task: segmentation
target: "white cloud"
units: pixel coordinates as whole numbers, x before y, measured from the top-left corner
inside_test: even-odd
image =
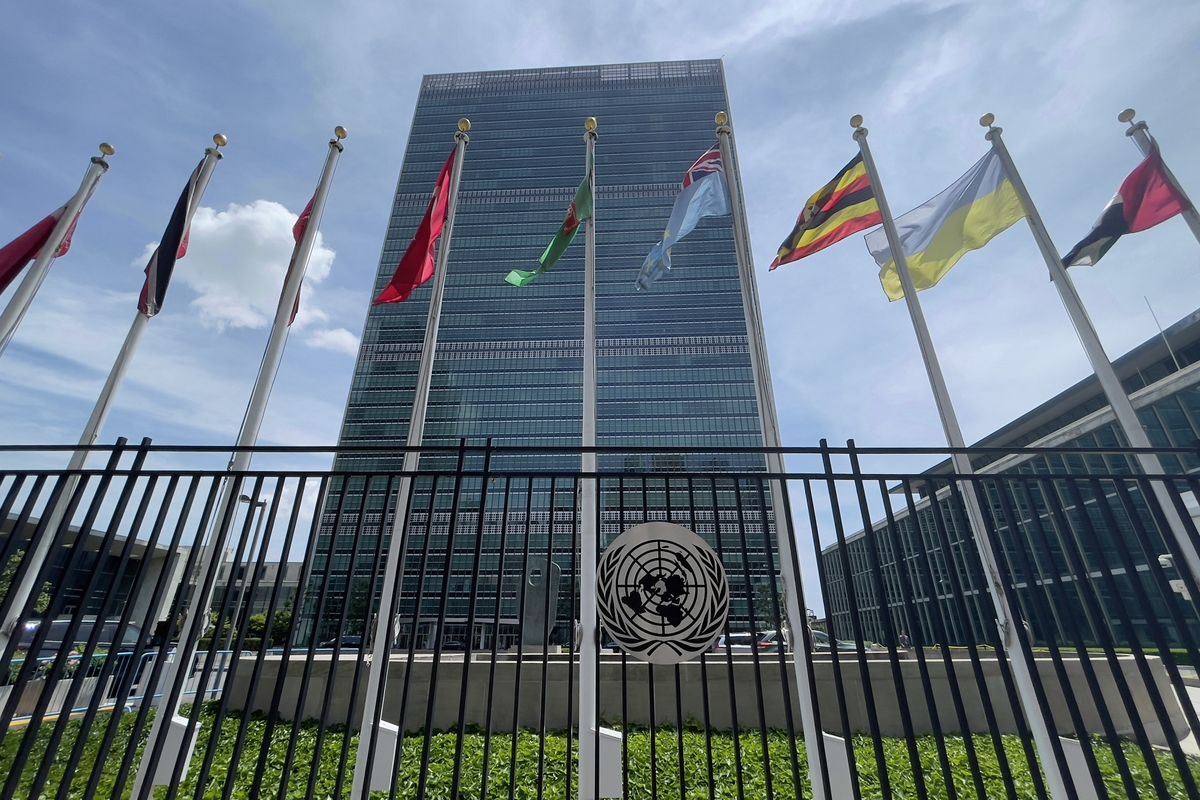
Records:
[[[323,349],[352,356],[357,356],[359,345],[359,337],[345,328],[313,330],[305,339],[306,345],[319,349]]]
[[[184,283],[197,294],[191,303],[207,326],[221,330],[228,326],[238,328],[260,328],[269,325],[275,313],[281,288],[294,247],[292,229],[298,216],[277,202],[259,199],[247,205],[232,203],[223,211],[201,206],[193,217],[188,252],[185,260],[178,263],[173,278],[173,289]],[[329,277],[336,252],[325,246],[319,232],[309,260],[296,323],[297,328],[329,318],[315,301],[313,287]],[[156,246],[150,243],[138,263],[140,269]]]

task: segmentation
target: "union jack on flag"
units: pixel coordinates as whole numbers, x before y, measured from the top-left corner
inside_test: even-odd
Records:
[[[720,151],[717,147],[713,147],[699,158],[686,172],[682,182],[681,188],[686,189],[695,181],[711,173],[723,173],[723,165]]]

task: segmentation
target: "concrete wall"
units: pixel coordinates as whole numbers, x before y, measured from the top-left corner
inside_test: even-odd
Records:
[[[735,715],[741,730],[760,726],[760,707],[769,728],[787,728],[789,705],[795,730],[800,728],[790,661],[785,675],[777,656],[762,659],[761,702],[752,659],[738,658],[731,667],[721,656],[680,665],[680,703],[677,709],[674,667],[653,667],[641,662],[629,661],[623,715],[621,662],[606,658],[600,665],[600,715],[602,722],[649,725],[652,713],[656,724],[674,725],[678,717],[720,730],[732,729]],[[568,726],[568,707],[574,720],[577,689],[568,703],[568,662],[519,661],[508,661],[495,662],[492,717],[493,730],[512,729],[515,713],[520,726],[536,728],[541,726],[543,671],[546,682],[545,728],[562,730]],[[282,672],[284,684],[279,714],[285,718],[320,718],[332,658],[319,654],[311,666],[308,691],[298,696],[305,662],[297,657],[287,664],[277,655],[267,657],[251,709],[267,712],[275,684]],[[897,689],[889,660],[869,660],[866,681],[857,664],[841,664],[850,731],[869,733],[866,686],[869,681],[882,735],[904,736]],[[981,659],[984,693],[980,693],[970,660],[954,660],[951,665],[962,695],[966,725],[972,732],[988,732],[985,703],[991,707],[1002,733],[1016,733],[1015,718],[995,659]],[[961,733],[944,662],[928,660],[935,709],[926,702],[915,657],[898,662],[915,734],[931,734],[934,712],[945,734]],[[384,718],[397,723],[406,674],[410,672],[403,727],[411,732],[425,727],[434,661],[420,657],[409,666],[401,656],[393,659],[388,679]],[[464,664],[461,656],[447,656],[438,664],[437,690],[433,705],[432,728],[442,729],[457,725]],[[333,671],[333,700],[325,711],[326,722],[358,725],[366,682],[366,663],[362,667],[360,695],[351,709],[350,697],[357,657],[344,655]],[[1169,737],[1160,727],[1132,655],[1118,661],[1139,716],[1153,744],[1165,746]],[[826,732],[843,734],[832,662],[825,658],[815,665],[822,726]],[[483,726],[486,720],[490,661],[474,661],[470,667],[465,723]],[[1092,659],[1102,696],[1119,735],[1129,735],[1132,729],[1112,671],[1104,660]],[[1088,733],[1104,733],[1100,717],[1078,659],[1065,659],[1066,671]],[[1037,661],[1059,733],[1074,736],[1065,692],[1056,678],[1049,658]],[[1182,712],[1159,658],[1148,658],[1154,682],[1165,705],[1177,740],[1188,733]],[[228,686],[231,708],[244,709],[254,659],[245,656]],[[784,701],[785,684],[791,703]],[[577,684],[577,666],[571,679]]]

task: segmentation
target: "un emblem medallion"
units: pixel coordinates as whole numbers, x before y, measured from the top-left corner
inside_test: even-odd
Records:
[[[630,655],[650,663],[673,664],[684,662],[709,649],[726,624],[730,596],[725,571],[717,554],[702,538],[682,526],[664,522],[650,522],[632,528],[619,535],[605,550],[597,569],[597,603],[601,621],[608,636]]]

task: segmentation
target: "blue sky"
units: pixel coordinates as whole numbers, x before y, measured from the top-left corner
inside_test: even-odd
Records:
[[[905,307],[886,302],[860,235],[769,275],[765,268],[805,199],[855,153],[848,117],[863,113],[887,194],[897,213],[922,202],[964,173],[986,150],[978,115],[992,111],[1061,252],[1086,232],[1138,157],[1115,117],[1128,104],[1149,121],[1183,186],[1200,195],[1200,152],[1192,144],[1200,119],[1200,6],[1193,2],[906,2],[538,3],[474,0],[446,4],[262,2],[197,5],[139,1],[99,4],[69,1],[18,4],[0,34],[0,103],[7,124],[0,140],[0,240],[6,241],[67,200],[101,139],[117,146],[112,166],[78,226],[72,252],[58,262],[0,365],[0,443],[74,443],[134,312],[145,255],[160,234],[180,187],[216,130],[230,137],[163,311],[150,326],[102,439],[150,436],[160,443],[226,443],[235,439],[291,247],[287,232],[314,187],[333,125],[350,131],[322,227],[322,240],[260,440],[270,444],[327,445],[335,441],[394,186],[422,73],[704,57],[725,58],[771,363],[786,445],[855,439],[862,445],[937,445],[943,441]],[[967,439],[978,438],[1088,374],[1087,363],[1023,222],[962,261],[940,286],[921,296]],[[1122,240],[1096,268],[1071,271],[1107,348],[1118,355],[1155,333],[1144,295],[1165,325],[1200,306],[1200,249],[1180,219]]]

